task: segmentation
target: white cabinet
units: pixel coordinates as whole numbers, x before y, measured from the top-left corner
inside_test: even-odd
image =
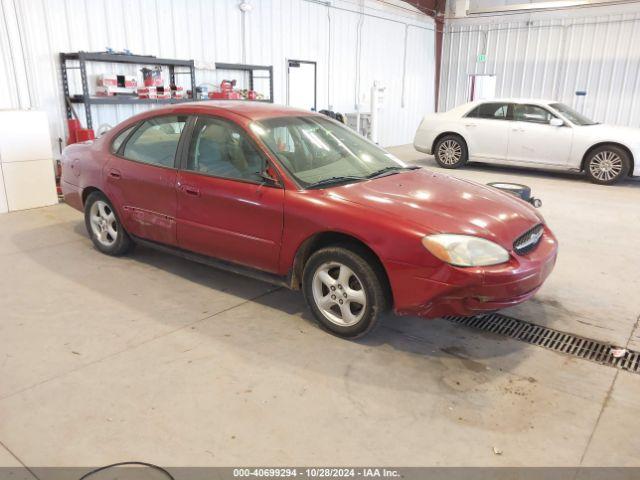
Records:
[[[57,196],[48,122],[46,114],[40,111],[26,111],[4,110],[0,112],[0,197],[0,213],[5,212],[45,206],[57,203]]]
[[[4,184],[4,178],[2,169],[0,164],[0,214],[2,213],[6,213],[8,212],[8,208],[7,197]]]

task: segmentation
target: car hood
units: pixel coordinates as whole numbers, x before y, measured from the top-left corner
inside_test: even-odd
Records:
[[[385,212],[393,217],[410,222],[422,230],[424,234],[447,233],[474,235],[489,239],[510,250],[515,239],[533,226],[542,222],[542,217],[527,203],[509,194],[490,187],[424,169],[420,169],[330,189],[329,195],[367,207],[374,211]]]

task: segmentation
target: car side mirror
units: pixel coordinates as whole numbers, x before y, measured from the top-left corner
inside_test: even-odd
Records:
[[[560,119],[558,118],[553,118],[549,121],[549,125],[553,126],[558,127],[564,126],[564,122]]]

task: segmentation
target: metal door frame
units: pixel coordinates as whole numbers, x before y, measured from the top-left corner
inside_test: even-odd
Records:
[[[287,73],[286,86],[286,103],[288,107],[289,105],[290,83],[289,70],[291,63],[294,62],[300,64],[312,64],[314,67],[314,100],[313,111],[317,111],[317,62],[315,61],[300,60],[294,59],[287,59],[286,62]]]

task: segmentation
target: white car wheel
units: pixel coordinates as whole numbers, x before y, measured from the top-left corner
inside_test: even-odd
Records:
[[[458,168],[464,165],[467,161],[468,152],[466,144],[462,138],[457,135],[447,135],[437,141],[434,151],[435,158],[437,162],[441,167],[449,169]]]
[[[616,183],[629,173],[629,158],[627,152],[616,146],[612,145],[610,146],[604,146],[596,149],[590,153],[585,166],[586,174],[593,183],[609,185]]]

